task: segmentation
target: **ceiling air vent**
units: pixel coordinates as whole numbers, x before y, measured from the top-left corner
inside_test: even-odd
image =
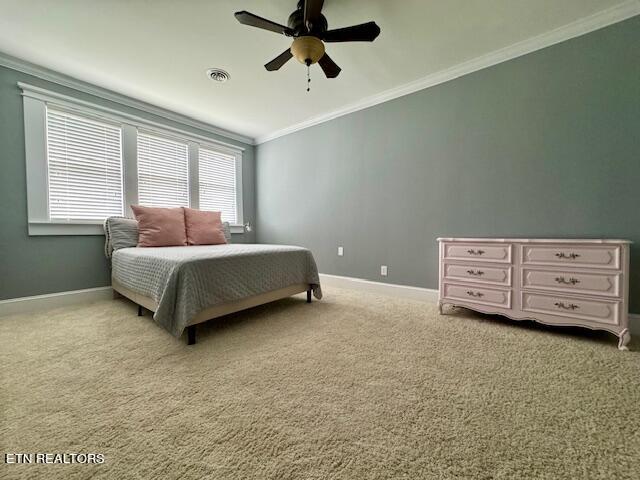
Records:
[[[206,73],[209,78],[217,82],[223,83],[230,79],[230,74],[227,72],[221,69],[217,68],[209,68]]]

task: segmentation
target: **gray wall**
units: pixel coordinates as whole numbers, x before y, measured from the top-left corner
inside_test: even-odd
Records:
[[[257,149],[257,229],[259,242],[299,244],[312,248],[321,272],[437,289],[437,236],[524,236],[629,238],[637,243],[632,249],[631,310],[640,313],[640,18],[633,19],[472,74],[260,145]],[[389,266],[388,278],[379,275],[381,263]],[[337,245],[344,245],[345,257],[337,257]]]
[[[16,82],[21,81],[129,112],[168,125],[244,147],[243,164],[243,197],[245,221],[255,222],[255,174],[254,147],[208,133],[130,108],[125,107],[88,95],[77,92],[4,67],[0,68],[0,300],[4,299],[110,285],[110,270],[103,254],[104,236],[52,236],[30,237],[27,233],[27,204],[25,176],[25,156],[22,97]],[[233,235],[233,242],[254,241],[254,234]]]

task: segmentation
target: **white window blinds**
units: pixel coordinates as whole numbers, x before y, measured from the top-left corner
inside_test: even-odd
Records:
[[[237,224],[236,183],[236,160],[235,156],[222,153],[200,147],[199,152],[199,205],[201,210],[220,211],[222,220],[233,224]]]
[[[94,220],[123,214],[122,144],[121,128],[116,125],[93,120],[87,117],[47,108],[46,140],[48,171],[48,210],[50,219],[81,220]]]
[[[140,205],[160,207],[189,207],[188,161],[188,145],[174,140],[145,133],[138,132],[137,142],[138,148],[138,197]]]

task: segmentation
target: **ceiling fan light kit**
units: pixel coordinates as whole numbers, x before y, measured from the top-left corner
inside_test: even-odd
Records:
[[[293,56],[301,63],[309,66],[318,62],[325,54],[325,48],[323,42],[316,37],[312,36],[302,36],[295,39],[292,44],[290,50]]]
[[[287,27],[245,11],[236,12],[235,17],[242,24],[270,31],[294,38],[293,42],[290,47],[264,66],[269,72],[278,70],[293,57],[308,67],[313,64],[318,63],[327,78],[336,78],[342,70],[329,56],[325,51],[325,42],[374,41],[380,33],[380,29],[376,23],[372,21],[358,25],[328,31],[328,24],[325,17],[321,12],[325,0],[298,0],[297,8],[289,17]]]

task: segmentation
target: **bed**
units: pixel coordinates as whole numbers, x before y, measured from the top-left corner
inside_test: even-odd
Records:
[[[174,336],[179,338],[186,329],[188,345],[196,342],[196,325],[211,319],[307,291],[307,302],[311,302],[312,295],[319,299],[322,295],[317,268],[312,253],[306,248],[294,246],[254,244],[224,244],[197,246],[108,248],[112,269],[112,286],[114,291],[139,305],[139,315],[143,307],[152,312],[154,321]],[[107,241],[115,235],[111,231]]]

